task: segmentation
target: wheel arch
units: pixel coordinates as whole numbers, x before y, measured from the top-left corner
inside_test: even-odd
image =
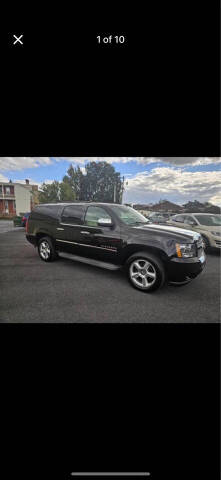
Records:
[[[167,260],[167,256],[165,252],[161,249],[157,247],[151,246],[134,245],[130,247],[129,248],[125,256],[123,263],[124,265],[128,265],[133,257],[140,254],[144,254],[148,255],[149,254],[154,256],[160,259],[163,263]]]
[[[51,241],[55,244],[55,241],[53,237],[50,233],[46,232],[39,231],[41,232],[37,232],[36,235],[36,242],[37,246],[38,244],[41,239],[41,238],[48,237],[49,237]]]

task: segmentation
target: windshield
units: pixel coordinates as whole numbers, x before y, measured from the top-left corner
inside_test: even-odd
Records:
[[[148,223],[147,219],[141,214],[131,207],[123,206],[113,206],[114,211],[120,220],[122,220],[125,224],[129,225],[136,224],[141,224]]]
[[[217,226],[221,226],[221,215],[214,215],[210,214],[212,215],[195,215],[196,218],[200,224],[207,226],[212,226],[210,227]]]

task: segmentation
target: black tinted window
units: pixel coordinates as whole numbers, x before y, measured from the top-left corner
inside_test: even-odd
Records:
[[[48,217],[56,219],[58,215],[59,205],[40,205],[35,207],[32,213],[32,218],[40,218],[43,220],[48,219]]]
[[[80,226],[83,222],[84,213],[84,209],[83,206],[79,205],[73,205],[65,207],[62,213],[62,217],[61,219],[63,223],[78,225],[79,224]]]

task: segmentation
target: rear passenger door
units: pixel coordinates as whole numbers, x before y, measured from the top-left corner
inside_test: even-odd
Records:
[[[59,225],[57,229],[57,236],[56,240],[58,247],[61,250],[67,251],[74,254],[80,254],[80,231],[83,224],[85,209],[83,205],[73,205],[65,206],[61,212],[60,217],[60,221]]]

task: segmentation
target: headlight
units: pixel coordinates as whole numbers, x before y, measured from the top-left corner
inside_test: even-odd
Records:
[[[221,232],[217,232],[211,231],[211,233],[215,236],[221,236]]]
[[[188,244],[180,244],[176,243],[176,248],[177,256],[181,258],[181,257],[184,258],[196,257],[197,256],[196,251],[196,247],[194,243]]]

